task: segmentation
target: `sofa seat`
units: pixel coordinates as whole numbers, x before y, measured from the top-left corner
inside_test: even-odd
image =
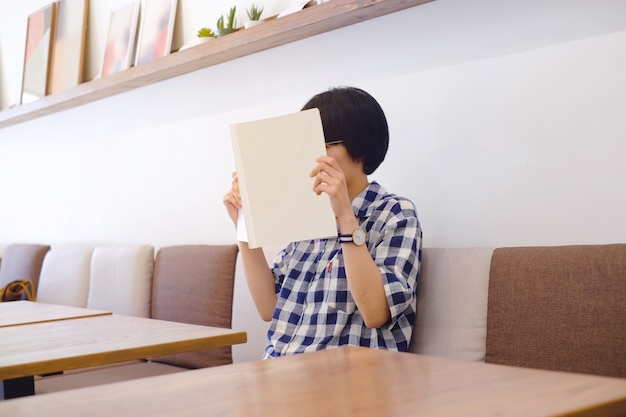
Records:
[[[41,394],[104,384],[160,375],[187,371],[180,367],[152,361],[130,361],[117,364],[67,371],[61,374],[41,376],[35,376],[35,394]]]

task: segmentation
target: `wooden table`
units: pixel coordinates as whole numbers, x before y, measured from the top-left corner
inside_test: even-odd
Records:
[[[436,417],[478,417],[493,416],[506,417],[573,416],[600,417],[623,416],[626,412],[626,380],[578,374],[527,369],[354,347],[344,347],[336,349],[281,358],[216,367],[11,400],[0,403],[0,415],[16,417],[39,416],[44,412],[46,417],[99,416],[134,417],[139,415],[152,417],[281,416]]]
[[[41,322],[63,320],[77,318],[112,314],[111,312],[70,306],[48,304],[44,303],[21,300],[19,301],[0,303],[0,327],[4,327]]]
[[[171,354],[231,345],[246,342],[246,333],[234,330],[112,314],[26,324],[0,328],[0,380],[4,380],[3,388],[6,398],[34,393],[33,376],[67,370],[148,358]],[[16,384],[16,388],[11,388],[11,395],[6,395],[7,387]]]

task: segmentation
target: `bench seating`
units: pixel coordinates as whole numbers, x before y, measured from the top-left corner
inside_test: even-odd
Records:
[[[424,248],[422,268],[418,288],[417,320],[409,350],[414,353],[519,366],[622,377],[626,377],[626,265],[626,244],[536,247]],[[151,246],[129,245],[121,248],[49,248],[41,270],[39,301],[79,304],[128,313],[126,302],[138,301],[145,306],[146,290],[150,304],[148,316],[152,317],[240,329],[248,332],[248,343],[227,349],[209,351],[168,358],[159,358],[102,370],[102,381],[209,366],[260,359],[265,346],[268,324],[259,318],[245,281],[236,245],[186,245],[159,249],[151,267]],[[129,282],[140,282],[138,297],[127,300],[117,296],[96,294],[96,290],[112,285],[126,292],[138,290]],[[72,375],[37,380],[36,389],[44,391],[68,388],[52,382]],[[109,266],[94,270],[94,254],[106,255]],[[97,287],[78,285],[86,275],[91,279],[94,274],[102,280]],[[264,250],[269,263],[280,248],[272,247]],[[78,386],[97,379],[92,372],[85,380],[76,379]],[[0,265],[0,272],[9,261],[5,258]],[[55,286],[48,282],[49,277],[56,277]],[[144,314],[140,307],[132,314]],[[17,268],[12,259],[11,270]],[[73,273],[83,277],[67,277]]]
[[[41,267],[36,301],[113,311],[113,313],[227,328],[231,328],[235,267],[239,247],[233,245],[185,245],[162,247],[154,256],[154,247],[147,245],[115,245],[91,247],[87,245],[54,246],[47,251]],[[223,347],[107,366],[69,371],[54,375],[36,377],[35,385],[36,393],[42,393],[186,370],[232,363],[231,347]],[[32,262],[32,257],[21,257],[25,264]]]

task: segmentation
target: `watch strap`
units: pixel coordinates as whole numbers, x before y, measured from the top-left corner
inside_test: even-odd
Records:
[[[353,243],[359,246],[364,244],[366,239],[365,232],[361,227],[357,227],[351,234],[346,234],[338,233],[338,239],[340,243]]]
[[[343,243],[349,243],[353,242],[353,235],[351,234],[339,234],[338,237],[339,241]]]

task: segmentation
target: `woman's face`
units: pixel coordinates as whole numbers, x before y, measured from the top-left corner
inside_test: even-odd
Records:
[[[363,175],[362,163],[358,163],[354,161],[348,152],[347,149],[343,143],[331,143],[326,144],[326,151],[327,155],[333,157],[339,164],[348,182],[356,175]]]

